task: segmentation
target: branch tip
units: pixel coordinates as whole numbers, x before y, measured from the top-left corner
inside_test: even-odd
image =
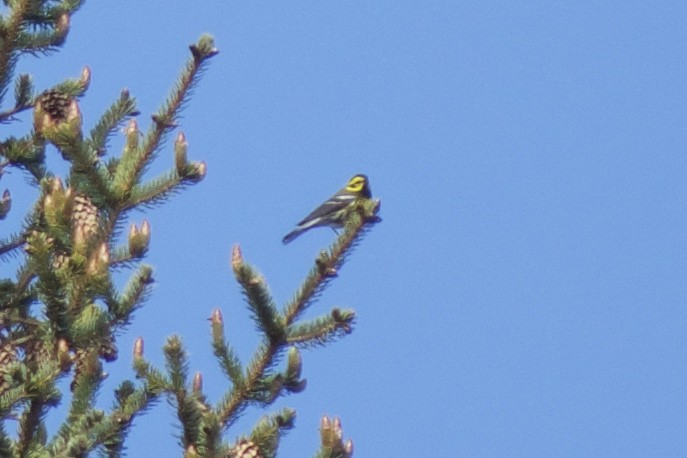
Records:
[[[138,359],[142,358],[144,353],[144,340],[142,337],[138,337],[135,342],[134,345],[134,350],[133,355],[135,360]]]
[[[231,263],[232,268],[235,273],[242,267],[244,262],[241,248],[239,244],[235,244],[232,250]]]
[[[193,384],[192,388],[194,393],[198,394],[202,393],[203,381],[202,373],[199,371],[195,373],[193,380]]]
[[[213,310],[213,311],[210,318],[208,318],[212,325],[223,325],[223,317],[220,309],[217,308]]]
[[[85,66],[82,71],[81,75],[80,82],[83,88],[85,89],[89,86],[91,79],[91,71],[89,67]]]

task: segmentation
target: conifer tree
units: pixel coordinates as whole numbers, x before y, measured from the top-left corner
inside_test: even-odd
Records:
[[[224,334],[221,310],[213,310],[210,322],[210,347],[230,384],[222,398],[212,403],[203,392],[202,374],[190,375],[188,357],[180,337],[171,336],[162,350],[167,364],[159,369],[145,359],[143,338],[136,340],[132,357],[132,380],[122,380],[115,392],[115,404],[106,412],[95,407],[106,364],[120,357],[115,338],[151,294],[153,268],[143,263],[151,238],[151,225],[145,220],[124,231],[123,224],[132,210],[164,203],[174,193],[201,181],[206,174],[206,163],[188,160],[186,136],[178,130],[179,114],[206,65],[218,52],[211,37],[206,35],[190,46],[190,55],[166,100],[141,131],[134,97],[124,90],[88,132],[83,126],[78,100],[86,95],[90,80],[90,68],[83,69],[79,76],[37,91],[30,75],[15,75],[16,62],[25,55],[48,55],[64,44],[73,14],[80,8],[82,0],[6,0],[0,19],[0,125],[10,124],[22,113],[33,113],[33,129],[18,137],[0,138],[0,177],[4,168],[20,170],[40,193],[32,208],[12,210],[25,212],[24,222],[14,234],[5,229],[0,245],[0,255],[19,265],[15,277],[0,280],[0,457],[56,456],[83,457],[98,453],[113,457],[122,456],[133,418],[146,412],[161,397],[173,401],[180,426],[183,457],[275,457],[281,436],[294,425],[295,412],[289,408],[266,414],[250,432],[239,433],[231,428],[240,413],[252,405],[264,409],[282,395],[304,390],[299,349],[329,343],[353,330],[355,312],[334,308],[330,313],[309,321],[302,319],[303,312],[319,297],[367,229],[378,221],[379,200],[361,199],[346,218],[345,228],[330,248],[323,250],[292,297],[281,309],[271,295],[264,278],[244,259],[239,245],[233,247],[231,267],[262,338],[250,361],[242,362]],[[350,457],[354,451],[351,440],[344,440],[340,420],[323,417],[321,423],[321,447],[316,457]],[[150,180],[145,173],[159,155],[173,155],[173,170]],[[68,174],[59,177],[46,166],[46,152],[58,152],[68,165]],[[58,430],[48,434],[44,418],[60,406],[67,414]],[[112,269],[129,269],[129,281],[121,291],[113,285]],[[124,126],[125,143],[122,151],[112,152],[108,140]],[[0,198],[0,219],[4,219],[11,207],[11,191],[6,189]],[[58,381],[70,380],[71,402],[63,406]],[[169,136],[176,138],[171,153],[162,146]]]

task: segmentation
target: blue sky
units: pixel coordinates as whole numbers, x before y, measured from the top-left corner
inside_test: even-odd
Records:
[[[384,220],[366,238],[308,316],[315,316],[336,306],[353,307],[359,316],[355,333],[332,346],[303,353],[307,391],[278,401],[272,410],[289,405],[298,411],[297,427],[283,440],[280,457],[311,456],[317,447],[319,418],[324,414],[340,416],[359,457],[428,456],[680,456],[687,447],[687,261],[687,54],[686,3],[675,1],[509,1],[171,2],[163,11],[149,2],[89,2],[74,18],[66,48],[48,59],[23,59],[19,70],[33,72],[38,88],[46,88],[91,66],[93,83],[80,104],[88,130],[124,87],[138,99],[143,129],[164,98],[188,54],[187,46],[203,32],[212,33],[221,52],[212,62],[180,123],[189,143],[189,158],[208,162],[207,179],[159,208],[132,215],[132,221],[150,220],[153,236],[148,262],[155,267],[155,293],[120,340],[120,359],[106,368],[110,374],[101,405],[109,406],[111,389],[124,378],[132,378],[130,350],[137,336],[145,336],[147,357],[160,365],[165,337],[180,333],[191,354],[191,369],[203,372],[206,390],[215,401],[228,386],[212,356],[207,318],[216,306],[223,311],[228,336],[246,361],[258,341],[228,264],[232,244],[241,243],[245,258],[263,273],[281,304],[295,291],[320,249],[334,240],[332,231],[311,231],[286,247],[280,241],[291,226],[358,172],[368,174]],[[137,421],[129,442],[129,456],[176,456],[175,419],[170,406],[163,402]],[[15,207],[4,228],[16,229],[32,196],[17,172],[2,179],[15,195]],[[250,409],[228,437],[247,432],[262,412]],[[171,141],[150,173],[151,177],[174,164]],[[124,136],[113,139],[110,154],[119,154]]]

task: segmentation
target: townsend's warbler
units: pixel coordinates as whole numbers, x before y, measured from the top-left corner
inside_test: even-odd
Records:
[[[349,211],[359,199],[371,199],[371,192],[367,176],[363,174],[358,174],[351,178],[345,187],[340,190],[301,221],[298,224],[295,229],[283,238],[283,243],[286,244],[292,241],[302,233],[314,227],[328,226],[334,228],[338,228],[343,227],[347,215]]]

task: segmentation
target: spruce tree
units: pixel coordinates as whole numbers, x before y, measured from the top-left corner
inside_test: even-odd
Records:
[[[31,208],[11,210],[25,213],[24,222],[16,232],[6,229],[0,242],[0,256],[18,265],[15,277],[0,280],[0,457],[56,456],[83,457],[97,453],[114,457],[123,455],[133,418],[146,412],[158,399],[167,398],[175,407],[181,430],[181,455],[188,457],[275,457],[281,436],[294,425],[295,412],[290,409],[267,413],[249,433],[231,429],[240,413],[252,406],[265,409],[281,395],[301,392],[305,387],[299,349],[326,344],[353,331],[355,312],[336,308],[314,320],[303,320],[303,312],[320,296],[366,231],[378,220],[379,199],[360,200],[347,217],[345,228],[330,247],[322,251],[291,299],[279,308],[261,274],[244,259],[239,245],[233,246],[231,267],[262,338],[250,361],[242,362],[224,334],[221,310],[213,310],[210,321],[210,347],[230,384],[221,399],[211,402],[204,393],[202,374],[188,375],[189,360],[180,337],[172,335],[162,349],[167,364],[161,369],[146,361],[143,338],[137,340],[132,353],[121,356],[115,338],[132,322],[133,314],[150,297],[154,268],[143,263],[151,238],[151,227],[145,220],[124,230],[124,224],[131,211],[166,203],[174,193],[203,180],[207,170],[205,162],[188,160],[186,136],[178,129],[179,115],[205,68],[218,51],[209,35],[190,46],[190,54],[165,102],[149,119],[137,111],[135,98],[124,90],[88,132],[83,125],[78,100],[86,95],[90,80],[90,69],[84,68],[79,76],[37,91],[29,74],[15,75],[17,60],[28,55],[46,56],[63,45],[70,29],[70,18],[82,5],[82,0],[6,0],[0,21],[0,125],[14,123],[21,114],[33,113],[33,129],[17,137],[0,138],[0,170],[19,169],[40,194]],[[105,411],[94,407],[107,364],[119,357],[132,358],[132,379],[119,382],[113,407]],[[321,447],[316,457],[351,457],[352,442],[343,438],[340,420],[323,417],[321,423]],[[173,169],[151,180],[145,173],[159,155],[173,157]],[[52,172],[46,164],[46,154],[59,154],[69,167],[64,177]],[[64,422],[49,435],[45,425],[46,416],[58,409],[66,412]],[[123,290],[114,287],[113,269],[131,272]],[[12,201],[9,189],[0,196],[0,220],[9,213]],[[108,141],[123,128],[125,139],[122,151],[112,151]],[[63,406],[58,381],[70,380],[71,402]],[[176,139],[170,152],[163,144],[171,136]]]

